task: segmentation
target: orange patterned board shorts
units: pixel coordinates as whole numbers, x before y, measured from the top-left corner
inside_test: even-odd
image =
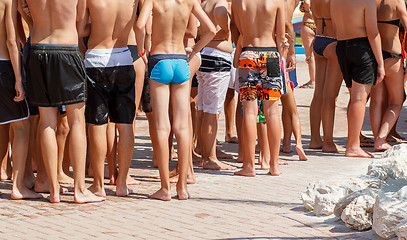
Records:
[[[260,100],[270,100],[274,101],[279,99],[283,93],[283,89],[285,89],[285,81],[282,75],[280,64],[280,56],[275,47],[270,48],[260,47],[244,47],[240,56],[239,77],[240,101],[248,101],[257,99]]]

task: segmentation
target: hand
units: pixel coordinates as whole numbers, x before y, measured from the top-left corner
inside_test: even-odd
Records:
[[[146,66],[148,66],[148,58],[146,53],[145,55],[141,57]]]
[[[288,53],[286,61],[286,67],[285,65],[286,72],[289,72],[295,69],[296,65],[296,62],[295,53]]]
[[[22,5],[23,11],[28,17],[32,18],[31,13],[28,6],[27,2],[24,0]]]
[[[288,49],[290,45],[287,38],[285,37],[284,36],[283,45],[283,49],[286,49],[284,50]]]
[[[25,99],[25,92],[22,84],[21,81],[16,81],[15,85],[16,95],[13,100],[16,102],[19,102]]]
[[[376,83],[381,83],[379,82],[383,81],[385,74],[385,70],[383,65],[379,66],[377,68],[377,79]]]

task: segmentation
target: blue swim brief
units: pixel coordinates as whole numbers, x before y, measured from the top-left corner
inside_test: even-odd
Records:
[[[189,80],[190,76],[190,73],[187,56],[183,54],[155,54],[150,56],[148,64],[149,75],[151,79],[164,84],[181,84]]]

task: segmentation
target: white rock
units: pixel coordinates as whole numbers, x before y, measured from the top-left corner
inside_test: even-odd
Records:
[[[390,149],[385,152],[382,159],[377,159],[369,166],[367,175],[375,176],[382,180],[386,180],[388,177],[393,178],[407,178],[407,144],[399,144],[401,145],[396,145]]]
[[[341,219],[345,222],[346,226],[352,229],[360,231],[368,230],[372,227],[372,223],[373,207],[375,200],[374,198],[368,195],[363,195],[355,198],[343,211],[341,215]]]
[[[406,219],[401,222],[401,223],[396,226],[395,230],[397,237],[398,235],[398,240],[407,240],[407,219]]]
[[[407,216],[407,185],[395,193],[389,193],[381,194],[377,196],[373,211],[373,230],[375,230],[378,235],[384,238],[391,238],[396,237],[395,229],[397,225],[403,221]]]
[[[323,194],[319,193],[316,194],[314,204],[313,213],[318,216],[323,215],[327,216],[333,214],[334,209],[339,200],[345,196],[345,190],[342,188],[338,187],[328,193]]]
[[[374,199],[377,195],[376,191],[374,189],[369,188],[354,192],[340,199],[336,205],[335,204],[334,213],[336,217],[341,218],[342,213],[345,208],[355,199],[361,196],[362,196],[366,195],[371,197]]]

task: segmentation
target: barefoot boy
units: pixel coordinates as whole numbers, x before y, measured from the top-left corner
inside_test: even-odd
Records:
[[[244,152],[243,169],[235,173],[237,175],[252,176],[256,175],[254,166],[255,158],[256,124],[257,115],[258,111],[257,106],[257,99],[264,100],[264,114],[266,118],[270,153],[270,172],[273,176],[281,174],[278,164],[278,157],[280,145],[281,131],[278,106],[278,100],[281,96],[282,89],[285,83],[282,77],[280,65],[283,48],[285,28],[284,0],[232,0],[232,13],[237,27],[240,33],[241,47],[239,74],[240,97],[243,102],[243,137],[247,142],[243,148]],[[240,53],[237,49],[236,54]]]
[[[85,10],[85,3],[80,0],[27,0],[33,21],[32,38],[32,45],[30,50],[28,92],[29,101],[34,105],[39,107],[40,114],[39,133],[42,154],[50,185],[50,202],[55,203],[60,202],[60,189],[57,178],[57,147],[55,134],[57,126],[57,107],[65,104],[70,128],[69,141],[69,154],[71,158],[74,172],[74,202],[79,203],[101,201],[105,199],[96,196],[85,188],[85,164],[86,150],[85,119],[84,115],[86,96],[86,75],[81,54],[78,50],[78,33],[76,28],[77,16],[83,16],[81,12]]]
[[[138,0],[87,0],[87,9],[81,25],[84,31],[90,16],[91,26],[88,47],[85,56],[85,63],[86,71],[89,77],[88,92],[88,100],[86,104],[86,121],[89,125],[90,154],[94,177],[94,183],[89,189],[97,196],[106,196],[104,188],[104,164],[107,151],[107,143],[106,136],[108,120],[114,122],[119,132],[118,153],[119,171],[116,184],[116,195],[121,196],[129,195],[126,180],[134,149],[134,139],[133,122],[135,114],[135,74],[132,57],[127,45],[129,33],[135,23]]]
[[[12,144],[13,174],[12,176],[13,184],[11,199],[39,198],[40,195],[31,191],[25,187],[24,180],[24,173],[28,149],[29,135],[29,123],[28,119],[29,115],[28,107],[25,98],[25,94],[22,83],[20,59],[16,29],[17,19],[17,1],[11,0],[1,0],[0,3],[0,60],[0,115],[0,156],[4,156],[9,146],[8,142],[9,126],[14,133],[14,138]],[[6,138],[6,142],[1,140]]]
[[[384,65],[381,46],[381,41],[377,25],[377,9],[375,0],[361,0],[357,1],[351,0],[331,0],[331,14],[332,20],[338,41],[336,51],[340,67],[347,86],[350,90],[350,99],[347,112],[348,120],[348,140],[345,155],[349,157],[363,157],[370,158],[374,156],[360,147],[360,143],[359,134],[362,128],[365,112],[366,102],[373,85],[383,80],[384,76]]]
[[[201,27],[209,29],[193,47],[188,59],[190,59],[213,39],[216,29],[196,0],[180,0],[176,1],[158,0],[145,0],[136,27],[136,33],[139,54],[147,64],[146,52],[144,48],[144,34],[143,30],[152,11],[153,18],[152,27],[152,39],[151,54],[148,61],[149,67],[151,99],[154,115],[157,138],[156,153],[161,179],[161,189],[149,197],[166,201],[171,200],[169,173],[169,150],[168,139],[171,128],[168,111],[171,98],[173,121],[172,128],[177,140],[179,179],[177,183],[177,198],[182,199],[188,199],[187,186],[188,157],[191,150],[188,120],[188,115],[190,88],[188,82],[190,75],[187,57],[183,41],[190,14],[193,13],[201,23]]]

